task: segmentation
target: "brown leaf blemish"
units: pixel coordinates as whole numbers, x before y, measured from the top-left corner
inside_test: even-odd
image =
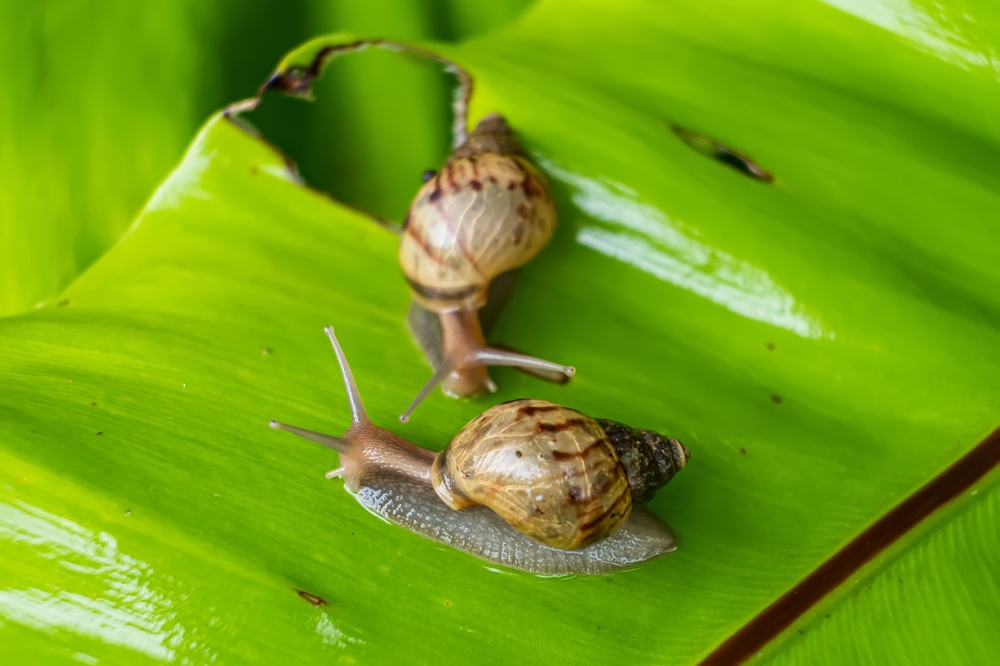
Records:
[[[295,592],[303,599],[317,608],[327,606],[329,605],[327,601],[321,597],[299,589],[295,589]]]
[[[774,179],[773,175],[764,169],[750,157],[732,148],[713,138],[675,124],[671,126],[672,131],[690,147],[700,154],[715,160],[742,174],[760,182],[773,183]]]

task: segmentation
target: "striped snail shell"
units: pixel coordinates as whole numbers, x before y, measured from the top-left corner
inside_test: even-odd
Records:
[[[531,164],[502,116],[493,113],[483,118],[462,145],[453,152],[439,173],[429,172],[408,213],[399,249],[399,261],[414,298],[407,322],[436,371],[400,419],[405,422],[413,410],[439,384],[445,393],[457,397],[472,396],[497,389],[485,368],[492,365],[515,366],[548,380],[563,382],[576,372],[573,368],[487,345],[478,311],[486,305],[494,279],[511,273],[536,256],[551,238],[557,225],[557,215],[546,178]]]
[[[575,550],[605,539],[619,529],[630,516],[633,506],[643,506],[686,464],[690,451],[677,440],[608,420],[591,418],[573,409],[542,400],[521,400],[496,405],[469,423],[434,460],[430,477],[437,493],[447,505],[456,510],[482,504],[491,509],[517,529],[538,542],[558,549]]]
[[[452,153],[441,170],[424,184],[411,205],[399,251],[399,261],[416,301],[423,307],[435,313],[475,310],[485,306],[489,284],[498,275],[522,266],[536,255],[549,241],[557,225],[557,216],[546,179],[526,158],[505,120],[497,113],[484,118],[470,134],[466,142]]]

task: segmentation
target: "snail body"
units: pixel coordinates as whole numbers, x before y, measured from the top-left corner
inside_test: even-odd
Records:
[[[352,410],[352,426],[339,438],[272,421],[270,427],[285,430],[332,448],[339,453],[340,467],[326,474],[328,478],[343,477],[348,490],[370,511],[414,532],[495,563],[539,574],[599,574],[621,570],[674,550],[677,544],[669,527],[641,505],[687,463],[688,450],[678,441],[612,422],[591,419],[574,410],[541,400],[519,400],[493,407],[469,423],[440,454],[421,448],[369,421],[348,364],[331,328],[326,331],[337,353]],[[636,450],[624,456],[618,453],[620,446],[630,446]]]
[[[455,150],[438,173],[429,176],[410,207],[400,245],[399,260],[415,303],[409,318],[412,330],[427,353],[436,372],[404,415],[403,420],[439,383],[446,394],[466,397],[496,388],[485,369],[490,365],[511,365],[565,377],[573,375],[573,368],[487,346],[478,313],[486,304],[492,280],[515,270],[534,258],[551,238],[557,225],[557,216],[546,178],[527,160],[525,152],[513,138],[510,128],[500,115],[491,114],[483,118],[462,146]],[[419,320],[427,312],[437,321],[430,327]]]

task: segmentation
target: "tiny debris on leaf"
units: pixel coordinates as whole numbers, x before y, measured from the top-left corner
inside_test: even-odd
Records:
[[[303,590],[296,589],[295,592],[302,598],[315,607],[320,607],[327,606],[328,602],[324,599]]]

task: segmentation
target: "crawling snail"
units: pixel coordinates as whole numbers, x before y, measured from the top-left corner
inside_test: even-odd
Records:
[[[494,406],[466,425],[443,451],[436,453],[417,446],[372,423],[367,416],[347,360],[330,326],[325,329],[337,355],[352,413],[352,425],[340,438],[270,421],[271,428],[284,430],[331,448],[339,453],[340,467],[327,473],[327,478],[344,477],[346,486],[366,508],[395,524],[488,561],[538,574],[600,574],[621,570],[674,550],[677,546],[670,528],[642,506],[688,462],[689,450],[677,440],[607,420],[595,420],[571,409],[541,400],[518,400]]]
[[[487,347],[479,310],[498,297],[489,290],[495,278],[507,276],[533,258],[549,241],[557,225],[557,215],[545,177],[527,160],[525,152],[513,138],[505,119],[496,113],[484,117],[461,146],[452,153],[439,173],[429,172],[408,213],[398,258],[411,290],[413,300],[408,317],[410,328],[436,371],[400,419],[406,423],[410,414],[439,383],[446,394],[461,397],[497,390],[486,369],[490,365],[516,366],[548,379],[564,381],[576,371],[572,368],[505,350]]]

